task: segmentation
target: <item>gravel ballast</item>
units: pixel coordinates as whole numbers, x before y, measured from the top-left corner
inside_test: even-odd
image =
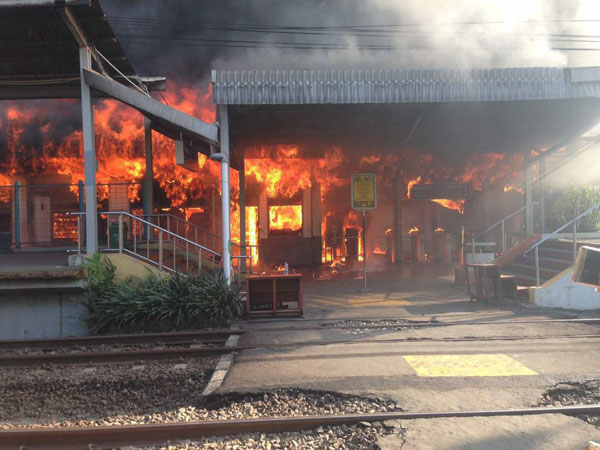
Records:
[[[330,392],[310,391],[295,389],[279,390],[261,393],[241,394],[237,393],[211,396],[203,400],[194,398],[195,391],[184,386],[181,390],[187,392],[187,400],[181,399],[175,402],[169,398],[168,393],[157,394],[156,403],[146,405],[147,409],[128,407],[127,412],[111,412],[118,408],[122,411],[127,401],[118,397],[108,398],[90,412],[80,406],[76,408],[68,402],[56,406],[55,411],[46,410],[46,414],[31,416],[24,410],[18,409],[20,419],[15,420],[5,408],[2,412],[3,418],[0,426],[4,428],[27,428],[114,425],[181,422],[249,418],[360,413],[384,412],[402,410],[392,401],[383,399],[349,395]],[[106,394],[100,390],[95,396],[95,401],[99,401]],[[171,407],[175,403],[186,406]],[[37,402],[46,403],[45,399]],[[3,402],[3,409],[7,405]],[[165,405],[159,408],[158,404]]]
[[[380,448],[377,442],[378,436],[395,433],[393,427],[386,427],[381,424],[360,424],[362,425],[327,427],[321,427],[315,430],[269,434],[249,433],[236,436],[210,437],[201,440],[177,442],[158,446],[134,447],[124,447],[123,450],[184,450],[215,449],[219,450],[242,449],[342,449],[375,450]],[[399,443],[402,438],[399,434]]]
[[[354,335],[360,335],[377,332],[394,331],[402,331],[415,329],[415,327],[411,326],[411,322],[406,320],[397,319],[395,320],[342,320],[323,324],[323,328],[328,328],[351,327],[349,328],[341,328],[341,330]]]
[[[583,382],[561,382],[550,388],[543,395],[539,406],[554,406],[559,407],[564,406],[600,404],[600,380],[596,379]],[[600,429],[600,416],[579,415],[578,418]]]
[[[64,423],[72,426],[88,423],[104,424],[113,422],[115,417],[139,416],[143,417],[168,410],[175,411],[192,403],[200,401],[202,391],[214,369],[219,357],[207,357],[182,360],[150,361],[91,366],[51,365],[35,369],[0,369],[0,427],[9,428],[31,424],[43,424]]]

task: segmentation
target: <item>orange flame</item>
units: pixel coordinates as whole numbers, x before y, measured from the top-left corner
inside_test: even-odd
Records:
[[[377,243],[372,253],[374,254],[378,254],[385,255],[386,253],[386,251],[382,250],[379,246]]]
[[[293,232],[299,232],[302,228],[302,205],[287,205],[285,206],[273,206],[269,207],[269,230],[287,230]]]

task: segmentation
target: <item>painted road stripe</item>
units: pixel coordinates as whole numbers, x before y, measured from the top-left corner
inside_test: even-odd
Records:
[[[504,354],[463,354],[461,355],[416,355],[404,356],[404,358],[417,374],[422,377],[475,377],[498,376],[513,376],[536,375],[538,374],[519,362]]]

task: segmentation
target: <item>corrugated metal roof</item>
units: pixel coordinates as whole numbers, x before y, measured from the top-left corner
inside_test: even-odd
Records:
[[[80,74],[79,61],[79,43],[71,29],[74,25],[64,18],[71,15],[78,29],[76,33],[84,36],[86,43],[109,60],[122,74],[145,84],[151,89],[154,85],[160,87],[161,79],[143,79],[137,76],[109,23],[98,0],[24,0],[20,1],[8,0],[0,0],[0,99],[14,98],[71,97],[80,95],[79,78]],[[127,83],[116,70],[109,68],[106,70],[120,82]],[[94,67],[98,66],[97,61],[93,61]],[[102,61],[103,67],[108,65]]]
[[[286,104],[327,104],[467,102],[563,99],[571,98],[600,97],[600,67],[580,68],[527,67],[469,70],[409,69],[396,70],[266,71],[212,71],[213,101],[217,104],[245,105]]]

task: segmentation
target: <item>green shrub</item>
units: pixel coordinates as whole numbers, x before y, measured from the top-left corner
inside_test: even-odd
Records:
[[[600,189],[593,187],[571,186],[560,194],[555,200],[550,207],[551,215],[551,229],[556,229],[586,210],[600,202]],[[579,232],[592,232],[600,229],[600,208],[580,219],[577,224],[577,228]],[[565,232],[571,231],[568,228]]]
[[[203,273],[195,277],[185,277],[178,275],[162,278],[152,274],[145,278],[132,278],[116,283],[110,288],[104,290],[98,295],[98,291],[90,291],[88,325],[96,332],[121,331],[160,331],[185,328],[195,328],[224,326],[243,315],[243,306],[240,300],[239,286],[228,286],[221,270],[210,273]]]

